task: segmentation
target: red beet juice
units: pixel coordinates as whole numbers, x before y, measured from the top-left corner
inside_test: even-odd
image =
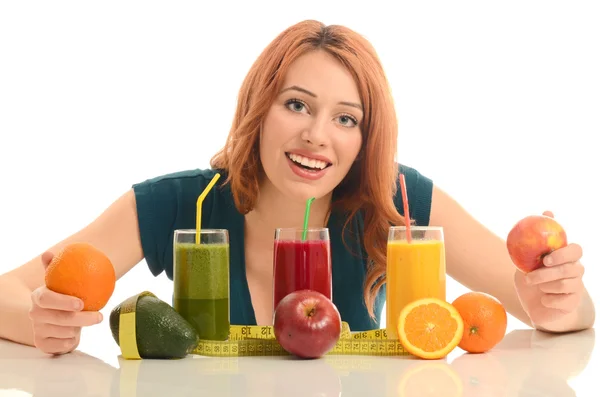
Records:
[[[295,240],[275,240],[274,251],[274,309],[286,295],[297,290],[310,289],[321,293],[332,300],[332,282],[330,245],[329,240],[309,240],[305,241]]]

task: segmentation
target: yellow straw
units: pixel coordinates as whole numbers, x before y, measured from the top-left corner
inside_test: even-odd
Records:
[[[213,187],[220,177],[220,173],[216,173],[209,184],[208,184],[204,190],[200,195],[197,200],[197,205],[196,228],[196,244],[200,244],[200,240],[201,220],[202,205],[203,201],[212,187]]]

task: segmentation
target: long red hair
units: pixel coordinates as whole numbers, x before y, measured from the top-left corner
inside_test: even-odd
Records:
[[[364,115],[361,127],[363,144],[356,162],[340,185],[336,188],[333,206],[349,213],[344,229],[359,210],[364,214],[364,246],[369,257],[367,276],[363,291],[364,299],[370,315],[374,317],[374,299],[385,280],[386,266],[386,245],[390,224],[405,225],[404,219],[397,211],[393,201],[397,187],[398,168],[395,160],[398,126],[394,104],[387,78],[375,50],[365,38],[348,28],[337,25],[327,26],[317,21],[307,20],[296,24],[286,29],[265,48],[250,69],[240,89],[237,106],[230,132],[225,145],[211,160],[211,167],[227,171],[228,176],[226,182],[230,183],[237,209],[244,215],[252,210],[258,194],[260,177],[263,172],[258,150],[260,125],[276,98],[289,66],[299,57],[309,51],[324,50],[334,56],[353,74],[364,108]]]

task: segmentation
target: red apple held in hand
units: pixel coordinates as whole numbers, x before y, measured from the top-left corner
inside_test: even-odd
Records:
[[[280,345],[288,352],[301,358],[318,358],[324,355],[334,348],[340,337],[342,323],[339,311],[330,299],[318,292],[310,290],[299,290],[291,293],[284,297],[277,306],[274,315],[274,334]]]
[[[524,218],[517,222],[508,235],[506,243],[509,254],[515,266],[523,272],[528,273],[543,266],[543,257],[552,252],[567,245],[567,238],[565,230],[557,221],[550,217],[542,215],[532,215]]]

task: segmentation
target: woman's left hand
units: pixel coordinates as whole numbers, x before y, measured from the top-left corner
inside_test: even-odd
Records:
[[[546,256],[543,261],[544,266],[529,273],[525,274],[517,269],[515,273],[515,282],[516,290],[522,305],[529,316],[534,326],[540,326],[545,329],[544,324],[551,324],[561,320],[565,316],[576,311],[580,304],[585,289],[582,279],[584,268],[580,261],[583,253],[580,245],[571,243],[564,247],[556,250]],[[544,215],[553,217],[552,212],[544,212]]]

